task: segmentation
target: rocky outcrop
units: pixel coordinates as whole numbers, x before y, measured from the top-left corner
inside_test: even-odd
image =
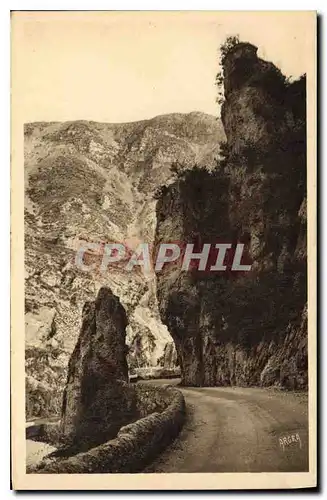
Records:
[[[175,345],[173,342],[167,342],[164,348],[164,350],[162,355],[158,360],[158,365],[164,368],[169,369],[173,369],[177,367],[178,365],[178,360]]]
[[[180,272],[180,263],[170,264],[157,275],[157,294],[162,321],[167,325],[175,343],[182,372],[182,384],[189,385],[276,385],[291,388],[307,388],[306,270],[306,82],[305,77],[291,84],[274,65],[258,58],[256,47],[249,44],[239,44],[231,50],[224,60],[224,79],[225,99],[221,114],[227,140],[223,158],[212,173],[196,169],[186,173],[163,191],[157,205],[156,243],[174,241],[196,244],[194,250],[200,252],[204,243],[233,243],[225,260],[227,271],[207,272],[215,261],[217,253],[209,254],[209,265],[203,273],[196,270]],[[251,272],[232,272],[230,264],[236,243],[244,243],[245,263],[251,264]]]
[[[66,444],[75,445],[80,449],[92,447],[115,436],[122,425],[134,419],[136,414],[135,399],[128,385],[128,369],[126,359],[127,348],[125,343],[127,320],[126,313],[118,298],[107,288],[101,288],[95,302],[85,304],[83,312],[83,320],[79,338],[69,362],[67,383],[64,392],[61,425],[62,439]]]
[[[220,121],[212,116],[197,112],[188,114],[173,114],[133,123],[111,124],[82,121],[59,123],[33,123],[25,125],[25,305],[26,371],[28,377],[26,385],[26,408],[28,417],[55,415],[60,404],[67,371],[67,364],[79,334],[81,312],[85,302],[92,300],[102,286],[108,286],[118,295],[129,317],[130,325],[127,330],[127,342],[130,348],[129,359],[132,366],[154,366],[162,354],[165,344],[171,339],[166,327],[161,322],[156,301],[154,275],[146,276],[141,272],[125,273],[121,267],[113,268],[107,273],[99,273],[99,267],[85,272],[75,266],[75,255],[80,241],[103,242],[123,242],[133,249],[139,241],[152,243],[154,237],[155,225],[155,201],[153,195],[159,185],[172,182],[171,164],[179,161],[187,170],[195,164],[213,166],[220,150],[219,143],[225,139]]]

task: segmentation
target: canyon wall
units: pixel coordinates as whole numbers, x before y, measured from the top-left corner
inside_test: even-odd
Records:
[[[306,243],[306,80],[304,76],[291,84],[273,64],[257,58],[257,47],[241,43],[231,49],[224,59],[223,67],[225,100],[220,114],[227,139],[223,159],[212,173],[196,168],[184,173],[163,191],[157,205],[156,245],[176,241],[195,244],[194,250],[200,252],[204,243],[232,243],[233,247],[226,257],[227,271],[208,272],[217,255],[211,252],[206,271],[198,271],[195,265],[191,271],[182,272],[178,262],[167,265],[157,275],[157,294],[161,319],[167,326],[175,342],[184,385],[276,385],[290,389],[307,387]],[[230,262],[236,243],[244,243],[245,261],[251,264],[251,271],[237,272],[231,270]]]

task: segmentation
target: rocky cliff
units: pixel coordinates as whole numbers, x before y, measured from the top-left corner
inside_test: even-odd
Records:
[[[60,123],[33,123],[25,125],[25,268],[26,370],[27,414],[37,416],[60,412],[62,393],[66,378],[68,361],[78,338],[81,313],[84,303],[94,299],[101,286],[109,286],[120,298],[129,318],[127,330],[128,361],[131,368],[155,365],[171,338],[159,315],[156,296],[156,283],[153,275],[145,275],[140,272],[126,273],[122,266],[110,269],[109,273],[100,273],[98,267],[92,271],[83,271],[75,266],[75,255],[81,240],[95,242],[124,242],[131,250],[141,241],[152,243],[156,224],[154,193],[157,187],[172,182],[171,164],[178,161],[186,170],[196,164],[213,167],[220,150],[219,143],[225,140],[221,124],[215,117],[195,112],[187,115],[179,114],[160,116],[150,120],[124,124],[109,124],[84,121]]]
[[[191,271],[181,272],[179,263],[167,265],[157,276],[157,294],[162,321],[167,325],[175,343],[182,372],[182,383],[186,385],[276,385],[288,388],[307,388],[306,245],[306,81],[304,76],[291,84],[273,64],[257,58],[257,47],[241,43],[232,48],[224,58],[223,70],[225,100],[222,107],[221,116],[227,139],[223,160],[219,162],[214,172],[196,169],[187,172],[163,191],[157,205],[156,243],[180,241],[195,244],[195,249],[200,252],[204,243],[232,243],[232,248],[226,256],[227,271],[201,272],[194,267]],[[229,264],[237,243],[244,243],[245,262],[252,266],[250,271],[234,272]],[[210,254],[210,259],[213,264],[217,255]]]

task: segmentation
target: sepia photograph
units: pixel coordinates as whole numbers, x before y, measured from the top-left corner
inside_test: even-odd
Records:
[[[316,487],[316,48],[316,12],[312,11],[27,11],[13,11],[11,20],[12,50],[12,456],[14,489],[262,489]]]

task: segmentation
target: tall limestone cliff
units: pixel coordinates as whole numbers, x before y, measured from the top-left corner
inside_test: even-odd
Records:
[[[223,161],[219,162],[214,172],[196,169],[187,172],[163,191],[157,205],[156,243],[178,241],[195,244],[195,250],[201,251],[204,243],[232,243],[233,247],[226,255],[227,271],[208,272],[218,253],[211,252],[207,269],[202,272],[193,266],[192,270],[181,272],[180,263],[166,265],[157,276],[157,295],[161,317],[174,339],[182,372],[182,384],[187,385],[276,385],[290,389],[307,387],[306,243],[306,84],[305,76],[291,84],[273,64],[257,58],[257,48],[250,44],[242,43],[232,48],[224,58],[223,67],[225,100],[222,107],[221,116],[227,139]],[[251,271],[232,272],[230,264],[237,243],[244,243],[244,262],[251,264]]]

